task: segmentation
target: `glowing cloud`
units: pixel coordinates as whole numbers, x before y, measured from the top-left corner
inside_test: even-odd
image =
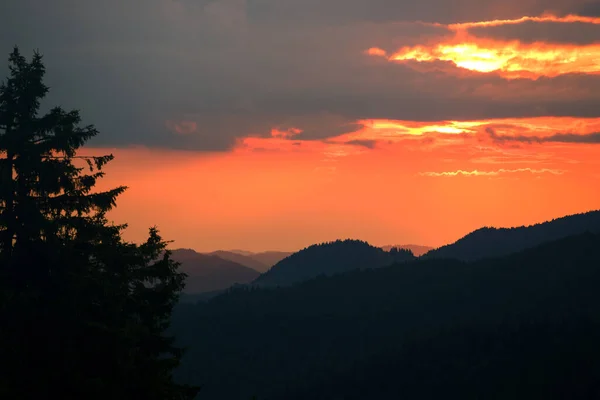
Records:
[[[369,49],[365,52],[369,55],[376,56],[386,56],[387,54],[388,53],[384,50],[380,48],[379,48],[374,47]]]
[[[373,131],[378,132],[379,136],[387,136],[386,133],[391,136],[397,136],[398,134],[413,135],[422,135],[426,133],[458,134],[463,133],[472,132],[475,127],[486,124],[486,121],[441,121],[430,123],[423,123],[411,121],[389,120],[360,120],[359,124]]]
[[[438,142],[443,142],[444,139],[452,142],[454,138],[459,140],[465,135],[474,136],[480,134],[482,139],[487,139],[497,142],[509,142],[550,143],[559,141],[574,143],[588,143],[597,139],[595,134],[600,133],[600,118],[548,117],[537,117],[535,118],[512,118],[471,121],[444,121],[422,122],[395,120],[362,120],[358,123],[363,126],[361,130],[331,139],[332,142],[345,143],[360,141],[380,141],[393,142],[435,136]]]
[[[521,78],[535,79],[542,76],[551,77],[571,73],[600,74],[600,44],[578,45],[545,43],[541,42],[526,44],[516,40],[508,41],[478,38],[468,32],[469,28],[520,24],[526,22],[584,23],[600,25],[600,18],[571,15],[564,17],[547,15],[539,17],[524,17],[512,20],[500,20],[472,22],[448,25],[441,25],[454,32],[454,37],[444,38],[436,43],[402,48],[390,56],[384,50],[374,47],[366,51],[371,56],[386,57],[389,61],[404,62],[426,62],[443,61],[453,63],[456,67],[482,73],[497,73],[508,79]]]
[[[481,171],[477,170],[469,171],[460,170],[447,172],[426,172],[418,174],[422,176],[435,177],[445,177],[468,176],[498,176],[502,174],[527,173],[536,174],[541,174],[548,173],[554,175],[562,175],[565,171],[560,170],[548,169],[540,169],[522,168],[517,169],[502,169],[490,171]]]
[[[528,22],[533,22],[542,23],[546,22],[559,23],[585,23],[589,24],[600,25],[600,18],[596,17],[574,15],[572,14],[561,17],[550,14],[543,14],[545,15],[534,17],[536,16],[526,16],[516,19],[493,20],[489,21],[483,21],[462,23],[446,25],[434,24],[438,26],[446,26],[449,30],[458,31],[467,30],[476,27],[488,27],[510,25],[516,25]]]
[[[488,40],[481,41],[473,37],[467,41],[460,43],[440,43],[430,47],[420,46],[404,48],[389,58],[394,61],[418,61],[422,62],[437,61],[448,61],[463,69],[486,73],[491,72],[497,72],[507,78],[536,78],[542,76],[552,77],[569,73],[582,73],[593,74],[600,73],[600,45],[575,46],[569,45],[555,45],[539,43],[529,44],[522,44],[517,41],[508,42]]]

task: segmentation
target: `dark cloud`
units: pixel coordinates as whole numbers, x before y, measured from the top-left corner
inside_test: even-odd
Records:
[[[345,144],[360,146],[365,147],[369,149],[372,149],[376,147],[377,141],[375,140],[353,140],[345,142]]]
[[[584,23],[561,23],[545,22],[541,23],[528,21],[520,24],[488,27],[482,27],[472,28],[468,31],[477,37],[504,40],[518,40],[525,43],[539,42],[584,45],[600,42],[600,25],[596,25]]]
[[[456,22],[488,18],[509,18],[538,14],[548,9],[569,9],[582,5],[577,1],[518,1],[444,0],[402,1],[380,0],[106,0],[102,2],[66,0],[7,0],[0,14],[0,57],[17,44],[27,54],[37,47],[44,53],[51,90],[48,104],[81,109],[85,123],[95,123],[101,132],[94,144],[116,146],[139,145],[213,151],[229,149],[243,135],[270,136],[272,129],[302,128],[296,139],[309,140],[332,137],[358,129],[357,120],[381,118],[432,121],[444,119],[472,119],[548,115],[599,116],[600,77],[564,76],[554,79],[507,81],[493,74],[472,74],[444,62],[419,69],[414,65],[390,63],[384,59],[363,54],[370,47],[380,47],[388,51],[425,42],[450,33],[444,28],[409,21]],[[0,63],[0,77],[7,74],[5,62]]]
[[[577,11],[579,11],[577,13],[581,15],[593,17],[600,17],[600,1],[588,1],[580,6]]]
[[[486,128],[486,132],[493,141],[501,143],[508,142],[518,142],[531,144],[534,143],[568,143],[591,144],[600,144],[600,132],[596,132],[587,134],[561,133],[557,133],[552,135],[543,137],[537,136],[533,136],[517,135],[513,136],[503,135],[498,135],[493,128]]]
[[[451,23],[491,19],[499,19],[518,18],[524,15],[539,15],[545,12],[550,11],[562,14],[572,12],[584,6],[587,0],[486,0],[422,0],[416,1],[402,0],[248,0],[248,6],[249,14],[253,20],[263,23],[275,21],[306,24],[346,22],[367,21],[379,22],[400,21],[418,21],[444,23]]]

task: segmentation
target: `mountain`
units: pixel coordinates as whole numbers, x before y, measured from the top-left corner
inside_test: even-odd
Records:
[[[588,233],[557,240],[512,255],[472,262],[447,259],[421,259],[381,268],[356,270],[329,277],[322,276],[294,286],[262,289],[249,287],[234,289],[205,303],[178,306],[174,316],[172,328],[181,345],[189,349],[176,376],[184,381],[203,384],[201,400],[262,399],[266,400],[385,399],[399,398],[413,400],[449,398],[480,399],[580,399],[599,398],[600,348],[597,344],[600,326],[600,236]],[[344,244],[338,243],[335,248],[347,250]]]
[[[271,251],[264,251],[266,252],[253,253],[248,256],[266,265],[270,268],[282,260],[293,254],[293,252]]]
[[[186,280],[185,294],[194,294],[221,290],[226,289],[237,283],[242,284],[251,282],[259,276],[259,272],[238,263],[212,255],[201,254],[189,249],[177,249],[172,252],[172,259],[181,263],[181,271],[189,275]]]
[[[239,264],[255,270],[262,273],[267,271],[272,265],[268,265],[263,263],[252,257],[253,253],[247,252],[249,254],[242,254],[237,251],[226,251],[221,250],[206,254],[209,255],[216,256],[226,260],[232,261]]]
[[[382,249],[386,251],[389,251],[393,248],[398,248],[410,250],[416,257],[419,257],[424,254],[434,249],[433,247],[419,245],[409,244],[407,245],[391,245],[383,246]]]
[[[331,275],[362,268],[377,268],[392,264],[396,261],[411,260],[415,258],[410,251],[388,252],[370,245],[366,242],[355,240],[339,240],[334,242],[313,245],[289,256],[276,264],[268,271],[256,279],[253,283],[262,286],[288,285],[307,280],[322,275]]]
[[[499,228],[487,227],[479,229],[453,243],[428,252],[421,257],[425,258],[453,258],[466,261],[471,261],[485,258],[502,256],[536,246],[542,243],[586,232],[600,233],[600,211],[593,211],[585,213],[567,216],[550,221],[534,225],[511,228]]]
[[[250,256],[255,253],[252,252],[239,249],[232,249],[234,250],[229,250],[226,252],[234,253],[246,256]]]
[[[222,250],[204,254],[217,256],[223,259],[229,260],[253,269],[262,273],[268,271],[272,266],[293,253],[289,252],[272,251],[268,251],[255,253],[238,249],[226,251]]]

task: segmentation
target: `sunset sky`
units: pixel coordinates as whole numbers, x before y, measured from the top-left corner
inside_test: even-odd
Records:
[[[166,239],[175,240],[173,247],[187,247],[202,251],[239,248],[249,250],[295,250],[310,244],[340,238],[364,239],[375,245],[409,243],[437,246],[448,243],[481,226],[516,226],[600,208],[600,2],[571,0],[88,0],[9,0],[0,13],[0,53],[7,55],[15,44],[28,56],[37,48],[44,54],[50,93],[47,104],[80,109],[85,124],[95,124],[101,133],[81,154],[115,154],[101,187],[130,186],[110,216],[117,222],[129,222],[126,239],[142,241],[150,226],[157,225]],[[7,76],[7,62],[0,64],[1,76]]]

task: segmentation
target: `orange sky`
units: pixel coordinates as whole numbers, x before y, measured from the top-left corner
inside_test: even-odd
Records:
[[[535,143],[528,144],[498,143],[491,140],[481,127],[512,123],[531,135],[534,130],[541,138],[550,127],[579,125],[581,135],[600,126],[600,120],[543,119],[480,121],[481,126],[465,134],[454,133],[461,122],[430,124],[440,133],[430,132],[424,126],[400,128],[390,121],[377,121],[349,138],[378,138],[374,148],[354,145],[335,143],[296,141],[277,134],[271,139],[249,138],[242,140],[233,152],[212,154],[142,149],[93,149],[99,153],[110,151],[116,155],[102,187],[125,183],[130,187],[111,216],[118,222],[129,221],[127,239],[140,240],[151,223],[158,225],[166,238],[177,240],[175,247],[189,247],[204,251],[225,248],[292,250],[317,242],[342,238],[360,238],[377,245],[389,243],[416,243],[435,246],[449,242],[482,225],[507,226],[533,223],[567,214],[600,208],[600,146],[585,144]]]
[[[165,238],[175,240],[174,247],[188,247],[203,251],[238,248],[249,250],[295,250],[314,243],[341,238],[364,239],[375,245],[410,243],[437,246],[448,243],[481,226],[514,226],[534,223],[569,214],[600,208],[600,131],[600,118],[541,117],[476,120],[450,120],[429,122],[384,120],[357,120],[358,130],[326,139],[304,140],[301,127],[284,130],[274,126],[269,138],[240,133],[237,143],[231,151],[208,153],[138,148],[95,149],[87,151],[115,153],[116,159],[109,167],[103,187],[125,184],[130,187],[111,216],[118,222],[130,222],[126,238],[141,241],[149,225],[158,225]],[[599,24],[598,18],[572,16],[560,17],[549,15],[498,21],[478,21],[444,26],[449,33],[414,46],[395,49],[380,49],[377,42],[358,57],[384,57],[392,63],[411,65],[444,62],[451,66],[440,71],[460,77],[492,74],[508,82],[532,81],[572,74],[594,75],[600,72],[600,43],[574,44],[477,37],[472,28],[510,26],[526,23]],[[199,127],[194,121],[165,121],[177,134],[193,135]],[[496,96],[533,98],[533,93],[501,91]],[[472,95],[495,97],[495,88],[488,85]]]

